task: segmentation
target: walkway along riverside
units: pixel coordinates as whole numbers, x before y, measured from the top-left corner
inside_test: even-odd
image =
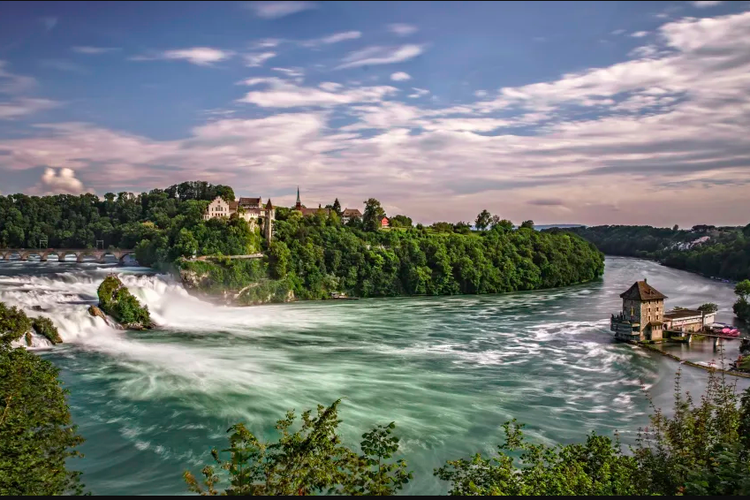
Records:
[[[114,256],[121,264],[127,255],[134,255],[134,250],[110,249],[103,250],[99,249],[64,248],[28,249],[0,248],[0,260],[5,261],[10,261],[14,255],[18,255],[18,260],[22,261],[26,261],[32,256],[38,256],[41,262],[46,262],[49,256],[54,255],[61,261],[68,255],[74,255],[77,262],[83,262],[85,257],[89,256],[93,256],[97,262],[104,263],[106,256]]]

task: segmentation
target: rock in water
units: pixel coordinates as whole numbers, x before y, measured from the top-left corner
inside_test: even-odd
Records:
[[[106,313],[126,329],[140,330],[153,328],[153,326],[147,306],[141,305],[137,299],[132,295],[116,275],[110,274],[102,283],[98,288],[99,306],[99,313]],[[91,315],[100,316],[93,310],[94,305],[88,310]]]

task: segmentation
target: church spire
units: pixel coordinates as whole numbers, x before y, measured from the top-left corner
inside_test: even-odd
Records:
[[[296,203],[297,205],[301,204],[300,199],[299,185],[298,187],[297,185],[297,194]]]
[[[295,209],[300,211],[302,210],[302,206],[300,198],[299,186],[297,186],[297,197],[295,207]]]

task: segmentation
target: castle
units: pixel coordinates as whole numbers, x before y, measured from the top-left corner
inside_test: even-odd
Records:
[[[222,198],[217,196],[208,206],[203,218],[205,220],[222,217],[230,217],[235,214],[239,217],[247,221],[253,229],[256,225],[260,226],[265,237],[268,242],[272,241],[273,229],[273,221],[275,218],[275,211],[270,198],[264,207],[260,197],[254,198],[242,197],[236,201],[228,202]]]

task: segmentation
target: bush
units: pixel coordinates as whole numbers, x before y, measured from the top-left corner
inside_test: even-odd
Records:
[[[82,456],[73,449],[84,442],[72,425],[69,410],[65,400],[66,392],[57,379],[58,371],[53,365],[23,348],[11,349],[6,345],[0,347],[0,451],[0,495],[58,495],[68,493],[79,494],[83,491],[79,481],[79,473],[66,470],[66,462],[70,457]]]
[[[36,333],[44,337],[53,344],[58,344],[63,342],[62,338],[61,338],[57,329],[49,318],[43,317],[32,318],[32,326]]]
[[[4,344],[8,345],[11,343],[20,339],[30,331],[31,327],[31,322],[23,311],[14,306],[9,308],[4,303],[0,302],[0,346]]]
[[[149,329],[152,325],[149,312],[147,306],[141,305],[138,301],[115,275],[109,275],[102,283],[99,287],[97,292],[99,299],[99,305],[103,312],[111,316],[120,323],[127,326],[129,325],[134,326],[139,325]]]
[[[285,418],[278,421],[276,427],[281,436],[276,443],[261,443],[242,423],[230,427],[230,447],[222,452],[229,452],[229,460],[222,460],[217,449],[211,452],[215,462],[229,477],[230,483],[223,495],[300,495],[323,494],[366,495],[390,495],[401,489],[412,477],[403,460],[388,462],[398,449],[399,439],[391,435],[396,424],[378,426],[363,435],[361,455],[341,444],[341,439],[337,432],[339,423],[338,414],[339,400],[328,407],[318,406],[316,417],[309,411],[303,412],[301,429],[295,432],[290,431],[296,420],[293,411],[288,412]],[[197,493],[213,495],[218,494],[217,485],[222,479],[213,465],[202,468],[203,485],[188,471],[183,475],[190,490]]]

